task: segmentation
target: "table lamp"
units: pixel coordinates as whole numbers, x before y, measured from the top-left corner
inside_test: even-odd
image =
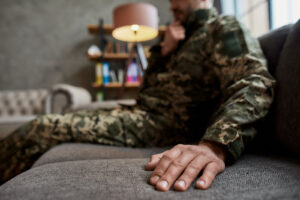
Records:
[[[121,41],[130,42],[134,42],[133,48],[130,53],[130,58],[132,59],[134,53],[136,53],[138,62],[141,66],[142,70],[145,70],[147,67],[147,62],[142,46],[139,42],[144,42],[153,39],[158,36],[158,13],[156,7],[148,3],[144,3],[138,2],[140,3],[130,3],[119,6],[114,9],[113,15],[114,29],[111,35],[116,39]]]
[[[127,42],[142,42],[150,40],[154,38],[158,35],[158,13],[156,7],[148,3],[127,3],[129,4],[120,5],[114,9],[113,19],[114,23],[113,37],[119,40]]]

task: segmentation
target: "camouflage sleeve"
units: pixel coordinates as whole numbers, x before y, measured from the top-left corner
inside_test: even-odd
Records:
[[[167,64],[169,60],[169,57],[165,57],[161,55],[161,46],[159,45],[155,45],[150,48],[151,57],[148,60],[148,71],[150,71],[154,70],[158,68],[161,68]]]
[[[151,55],[149,59],[148,60],[148,65],[147,69],[145,73],[143,82],[142,89],[148,87],[152,79],[156,79],[156,74],[162,71],[164,71],[165,67],[169,60],[169,57],[163,57],[161,54],[161,46],[159,45],[155,45],[151,47],[150,51]]]
[[[231,163],[238,159],[249,142],[254,138],[257,133],[254,127],[254,122],[262,118],[266,115],[273,100],[275,81],[267,70],[266,61],[260,48],[258,41],[254,38],[233,18],[228,18],[224,24],[221,20],[220,26],[215,29],[213,42],[211,42],[212,56],[212,60],[214,68],[219,80],[222,95],[220,104],[213,116],[210,126],[207,129],[202,139],[219,143],[225,146],[228,152],[228,157],[227,162]]]

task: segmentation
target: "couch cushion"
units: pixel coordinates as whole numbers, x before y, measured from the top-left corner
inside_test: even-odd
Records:
[[[277,80],[277,85],[275,107],[275,123],[276,137],[279,142],[287,149],[291,152],[295,153],[300,154],[300,86],[300,19],[293,27],[289,34],[283,49],[280,57],[279,64],[275,71],[275,76]]]
[[[59,145],[49,150],[49,151],[42,155],[40,159],[35,162],[34,167],[50,163],[69,161],[84,160],[104,159],[125,158],[150,158],[151,155],[159,153],[167,149],[165,148],[129,148],[109,146],[100,145],[86,144],[72,144],[65,144]]]
[[[250,155],[246,155],[239,160],[235,165],[229,167],[221,174],[217,177],[209,190],[203,191],[198,190],[192,187],[186,192],[159,192],[146,182],[152,172],[142,170],[148,159],[122,159],[74,161],[54,163],[37,167],[23,173],[6,183],[0,187],[0,196],[1,200],[36,199],[173,199],[220,199],[224,200],[229,199],[300,199],[300,160],[289,159],[285,158]]]

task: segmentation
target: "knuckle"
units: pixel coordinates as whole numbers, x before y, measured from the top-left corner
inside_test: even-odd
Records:
[[[165,151],[160,155],[165,155],[169,153],[170,151],[171,150],[167,150]]]
[[[191,151],[195,150],[195,147],[191,145],[187,145],[187,149]]]
[[[172,161],[172,158],[168,155],[163,155],[162,160],[165,161]]]
[[[160,169],[156,170],[155,172],[153,172],[152,176],[158,175],[160,177],[164,175],[164,171]]]
[[[209,160],[212,161],[216,161],[216,159],[214,155],[209,153],[205,151],[203,151],[203,155]]]
[[[192,145],[188,145],[187,148],[189,151],[199,153],[199,147],[197,146]]]
[[[186,155],[192,156],[194,160],[198,155],[198,153],[193,150],[187,150],[185,151]]]
[[[215,176],[212,172],[206,172],[205,177],[209,180],[213,180]]]
[[[200,151],[198,155],[204,158],[202,159],[205,160],[206,163],[214,162],[215,160],[215,158],[209,154],[205,153],[207,152],[201,151],[201,153]]]
[[[199,166],[195,164],[190,164],[189,166],[189,170],[192,171],[196,171],[200,170],[200,166]]]
[[[171,165],[177,168],[185,168],[185,164],[181,161],[179,160],[176,160],[172,161]]]
[[[184,145],[182,144],[178,144],[174,147],[176,148],[180,148]]]
[[[191,178],[193,178],[198,175],[199,172],[199,170],[200,172],[199,167],[191,165],[192,166],[190,166],[186,169],[184,173],[186,177]]]
[[[225,169],[225,163],[223,161],[219,160],[218,160],[217,164],[219,168],[220,171],[224,171]]]
[[[199,151],[198,149],[199,153],[203,154],[207,154],[207,152],[205,148],[206,147],[199,147]]]
[[[151,161],[152,160],[156,159],[157,155],[152,155],[151,157]]]

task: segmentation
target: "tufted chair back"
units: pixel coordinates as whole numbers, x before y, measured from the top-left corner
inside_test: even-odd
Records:
[[[55,84],[52,88],[46,89],[32,89],[22,90],[4,91],[0,91],[0,139],[7,136],[14,130],[19,127],[23,124],[29,121],[34,119],[38,115],[57,113],[63,114],[67,110],[71,108],[75,107],[79,105],[91,103],[91,96],[87,90],[83,88],[68,85],[64,84]]]
[[[0,94],[0,117],[25,116],[23,115],[34,115],[45,114],[45,105],[48,93],[48,90],[43,89],[39,89],[37,90],[30,90],[8,91],[1,91]]]

